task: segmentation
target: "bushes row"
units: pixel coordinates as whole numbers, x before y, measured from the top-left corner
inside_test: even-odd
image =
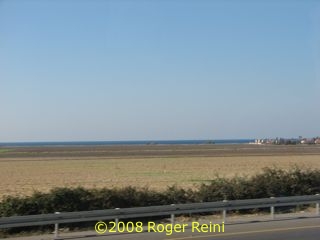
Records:
[[[294,167],[289,170],[284,170],[276,168],[265,168],[262,173],[257,174],[251,177],[235,177],[230,179],[216,178],[210,184],[206,185],[205,184],[201,185],[196,195],[199,201],[215,201],[223,199],[233,200],[236,199],[247,199],[262,198],[286,196],[309,195],[320,193],[320,170],[302,169]]]
[[[287,171],[276,168],[265,168],[263,172],[250,177],[235,177],[230,179],[218,177],[206,184],[202,184],[196,189],[185,189],[174,186],[169,187],[164,191],[160,192],[144,188],[139,189],[134,187],[117,188],[87,189],[81,187],[73,188],[56,188],[47,193],[35,192],[32,196],[24,197],[14,197],[10,196],[3,199],[0,204],[0,217],[16,215],[28,215],[35,214],[52,213],[56,211],[64,212],[94,210],[103,209],[122,208],[160,205],[197,202],[220,201],[224,199],[232,200],[235,199],[250,199],[257,198],[302,195],[308,195],[320,193],[320,170],[302,169],[295,167]]]

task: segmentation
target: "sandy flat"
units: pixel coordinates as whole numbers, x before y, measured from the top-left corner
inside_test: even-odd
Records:
[[[198,146],[156,146],[122,147],[60,148],[45,149],[41,148],[13,149],[0,153],[0,197],[7,195],[29,195],[34,191],[47,191],[54,187],[71,187],[82,186],[90,188],[101,187],[119,187],[131,185],[141,187],[147,187],[160,190],[174,184],[183,187],[194,187],[198,184],[207,182],[219,175],[223,177],[242,176],[248,176],[258,173],[265,167],[276,167],[287,169],[293,166],[300,166],[305,168],[320,169],[320,146],[291,147],[260,147],[244,145],[228,146],[216,146],[202,145]]]

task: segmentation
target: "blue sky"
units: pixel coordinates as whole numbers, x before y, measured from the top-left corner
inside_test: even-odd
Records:
[[[78,1],[2,0],[0,7],[0,142],[19,141],[127,140],[207,139],[315,136],[320,134],[320,113],[319,109],[320,81],[320,2],[311,0],[301,1],[231,1],[175,0],[141,1],[96,1]]]

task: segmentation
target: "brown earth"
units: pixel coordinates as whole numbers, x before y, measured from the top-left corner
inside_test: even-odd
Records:
[[[320,145],[301,145],[291,146],[257,145],[244,144],[240,145],[219,145],[209,144],[207,145],[151,145],[129,146],[80,146],[20,147],[0,147],[0,198],[6,195],[28,195],[35,191],[47,191],[54,187],[71,187],[82,186],[90,188],[99,187],[120,187],[129,185],[143,187],[147,187],[160,190],[174,184],[184,187],[193,187],[200,183],[204,183],[218,176],[231,177],[237,175],[252,175],[258,173],[265,167],[276,167],[287,169],[295,165],[307,168],[315,168],[320,169]]]

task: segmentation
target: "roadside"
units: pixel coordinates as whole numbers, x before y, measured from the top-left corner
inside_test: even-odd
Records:
[[[135,233],[137,232],[130,233],[126,232],[120,233],[109,233],[99,234],[92,230],[75,232],[71,232],[67,229],[59,229],[59,239],[95,239],[99,240],[104,238],[109,239],[131,239],[139,238],[148,234],[153,234],[152,239],[158,238],[161,239],[186,236],[184,235],[190,236],[190,233],[193,223],[199,223],[200,226],[204,224],[221,224],[222,222],[221,216],[217,215],[210,215],[206,216],[184,217],[176,218],[175,224],[187,224],[186,231],[183,233],[176,233],[173,231],[172,235],[167,235],[165,231],[161,233],[152,233],[152,230],[148,231],[148,226],[144,224],[142,233]],[[261,226],[265,226],[269,225],[273,227],[282,225],[282,222],[287,222],[289,226],[295,227],[291,223],[298,223],[302,220],[310,225],[317,222],[320,228],[320,216],[316,216],[314,207],[306,210],[294,213],[280,214],[276,215],[275,220],[272,221],[269,214],[254,214],[240,215],[238,214],[228,215],[225,223],[225,232],[231,232],[235,230],[239,231],[246,226],[245,228],[252,229],[248,225],[255,224]],[[50,240],[54,239],[54,233],[46,234],[41,235],[8,237],[9,240]],[[170,219],[166,219],[156,224],[170,224]],[[95,229],[93,225],[91,229]],[[195,234],[199,234],[196,231]]]

